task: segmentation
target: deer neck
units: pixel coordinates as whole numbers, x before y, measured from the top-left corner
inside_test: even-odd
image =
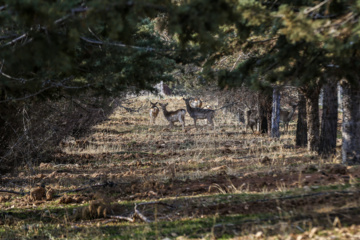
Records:
[[[289,118],[290,120],[293,116],[295,112],[296,107],[293,107],[288,116],[289,116]]]
[[[186,102],[187,111],[189,112],[193,112],[192,111],[193,108],[191,107],[189,102]]]
[[[163,112],[165,116],[169,115],[169,113],[166,108],[167,107],[162,107]]]

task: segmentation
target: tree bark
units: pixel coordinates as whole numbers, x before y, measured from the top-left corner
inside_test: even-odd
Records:
[[[272,109],[271,128],[271,137],[274,138],[279,138],[280,136],[279,128],[280,116],[280,94],[278,89],[276,88],[274,88],[273,92]]]
[[[296,132],[296,146],[305,147],[307,144],[307,123],[306,104],[306,100],[303,94],[300,94],[300,98],[298,104],[298,118]]]
[[[321,122],[321,132],[318,153],[321,154],[327,155],[330,154],[335,153],[336,145],[337,131],[338,109],[337,86],[337,82],[331,79],[328,83],[323,86],[323,110]]]
[[[319,96],[321,87],[319,85],[317,86],[307,87],[303,89],[303,92],[305,96],[306,101],[306,105],[307,127],[307,147],[308,151],[316,151],[318,150],[319,142],[320,125],[319,120]]]
[[[342,135],[342,161],[344,164],[351,165],[360,164],[360,86],[360,81],[358,78],[357,82],[357,86],[351,85],[346,81],[342,81],[343,93],[343,112]]]

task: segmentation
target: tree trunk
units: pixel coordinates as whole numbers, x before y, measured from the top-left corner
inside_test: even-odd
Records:
[[[264,91],[261,95],[261,98],[259,98],[260,104],[260,127],[259,132],[262,133],[266,133],[270,135],[271,124],[272,104],[272,100],[271,97],[273,96],[268,94],[268,93]]]
[[[303,147],[307,145],[307,124],[306,119],[307,121],[306,108],[306,100],[303,94],[301,94],[300,97],[298,104],[298,118],[296,132],[296,146],[300,146]]]
[[[320,125],[319,120],[319,106],[318,101],[319,103],[320,86],[314,86],[310,88],[308,87],[304,89],[303,90],[306,100],[306,104],[307,126],[307,147],[309,151],[316,151],[318,150],[319,142]]]
[[[360,82],[358,79],[357,82],[358,86],[351,85],[346,81],[342,81],[343,93],[343,112],[342,135],[342,163],[349,165],[360,164],[360,86],[359,88]]]
[[[262,116],[263,110],[260,98],[260,94],[261,93],[257,92],[257,110],[256,117],[258,120],[256,123],[256,130],[259,132],[261,132],[261,129],[263,117]]]
[[[337,133],[338,108],[337,87],[337,82],[331,79],[328,83],[323,86],[323,110],[321,122],[321,132],[318,153],[321,154],[327,155],[330,154],[335,153]]]
[[[271,128],[271,137],[274,138],[279,138],[280,136],[279,128],[280,116],[280,94],[278,89],[276,88],[274,88],[273,93],[272,109]]]

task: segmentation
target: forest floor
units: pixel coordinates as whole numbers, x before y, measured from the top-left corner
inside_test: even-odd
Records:
[[[337,154],[324,158],[295,146],[295,121],[290,126],[290,132],[276,140],[263,135],[246,132],[230,113],[216,112],[215,129],[207,126],[205,120],[198,121],[199,128],[195,129],[191,118],[187,113],[184,133],[178,122],[173,129],[169,128],[161,110],[154,126],[149,123],[149,97],[133,98],[129,108],[141,109],[137,112],[129,112],[119,107],[107,120],[90,129],[80,137],[69,137],[60,144],[61,150],[49,161],[23,167],[13,173],[1,176],[1,189],[10,192],[0,192],[0,239],[290,239],[360,239],[360,166],[341,166],[340,146],[341,138],[338,143]],[[169,102],[168,111],[186,107],[180,96],[157,100],[151,97],[152,101]]]

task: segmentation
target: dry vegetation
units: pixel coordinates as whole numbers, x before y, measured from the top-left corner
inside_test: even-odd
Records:
[[[138,97],[127,107],[140,108],[139,112],[131,113],[120,107],[107,120],[89,130],[86,136],[77,139],[69,137],[60,142],[61,150],[50,161],[31,168],[23,168],[14,173],[1,176],[1,188],[12,192],[0,192],[0,236],[5,239],[194,239],[234,238],[239,239],[359,239],[360,235],[359,201],[360,197],[359,184],[360,168],[340,165],[340,153],[328,158],[322,158],[294,146],[294,121],[290,127],[289,133],[276,140],[263,136],[245,132],[234,116],[217,111],[215,119],[215,130],[210,126],[205,126],[206,120],[198,120],[199,130],[194,129],[192,118],[187,114],[185,132],[177,122],[171,130],[161,110],[155,124],[151,126],[148,111],[153,97]],[[186,107],[181,97],[172,97],[155,101],[169,103],[168,111]],[[204,105],[214,106],[216,102],[204,101]]]

